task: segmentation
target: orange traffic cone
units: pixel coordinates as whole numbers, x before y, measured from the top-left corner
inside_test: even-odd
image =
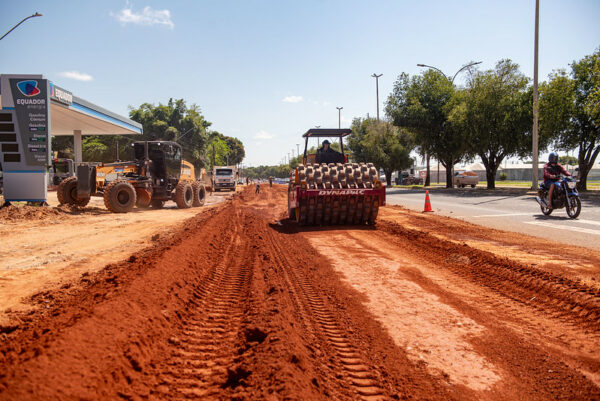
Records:
[[[428,190],[426,190],[426,195],[425,200],[424,211],[422,212],[433,212],[433,209],[432,209],[430,200]]]

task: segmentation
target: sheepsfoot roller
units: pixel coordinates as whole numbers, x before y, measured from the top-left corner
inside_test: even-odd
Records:
[[[378,171],[372,163],[347,163],[347,156],[343,154],[343,137],[349,135],[352,131],[345,129],[312,129],[303,135],[306,139],[303,163],[290,173],[290,181],[288,189],[288,210],[290,218],[302,225],[359,224],[375,225],[379,207],[385,206],[385,189],[378,177]],[[335,137],[339,138],[340,153],[330,148],[331,143],[326,139],[323,143],[323,147],[317,150],[316,154],[307,154],[308,142],[309,137]]]

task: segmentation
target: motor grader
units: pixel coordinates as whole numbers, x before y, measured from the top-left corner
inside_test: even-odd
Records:
[[[102,196],[107,209],[116,213],[130,212],[136,206],[140,208],[162,208],[166,201],[173,200],[180,209],[201,206],[205,203],[206,190],[201,182],[195,179],[194,166],[181,158],[181,146],[175,142],[163,141],[139,141],[132,144],[134,152],[134,161],[107,163],[78,163],[76,167],[76,175],[66,179],[58,186],[57,193],[59,203],[86,206],[92,196]]]
[[[309,129],[302,137],[306,139],[302,163],[291,171],[288,189],[288,212],[290,218],[302,225],[355,224],[364,224],[375,225],[379,207],[385,205],[385,188],[379,179],[378,171],[372,163],[348,163],[348,156],[344,154],[343,138],[352,133],[351,129]],[[326,152],[318,151],[314,154],[308,154],[308,143],[310,138],[338,138],[341,152],[330,151]]]

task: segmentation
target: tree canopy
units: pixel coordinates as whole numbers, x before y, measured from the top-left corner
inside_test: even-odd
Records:
[[[353,153],[353,161],[360,162],[372,162],[378,169],[382,169],[385,173],[387,184],[391,186],[391,176],[393,171],[406,169],[412,166],[414,162],[410,157],[410,153],[414,146],[412,136],[388,122],[382,121],[380,122],[374,119],[364,119],[356,118],[352,124],[352,133],[349,137],[348,144]]]
[[[524,156],[530,153],[532,139],[531,135],[532,121],[532,91],[528,84],[529,80],[519,70],[519,66],[509,60],[500,60],[493,70],[475,73],[468,82],[467,88],[461,91],[460,102],[453,110],[450,117],[454,125],[465,132],[470,154],[479,156],[486,169],[487,187],[491,189],[495,187],[495,179],[497,170],[504,158],[517,155]]]
[[[549,82],[542,84],[540,88],[540,133],[554,142],[557,148],[565,150],[577,148],[578,152],[579,178],[578,189],[587,190],[587,177],[600,151],[600,49],[593,54],[586,56],[580,60],[572,63],[570,74],[562,69],[551,74]]]
[[[450,80],[442,74],[433,70],[428,70],[422,74],[411,77],[404,72],[399,76],[387,101],[385,111],[395,125],[414,134],[415,142],[424,153],[435,156],[446,169],[446,187],[452,187],[452,169],[455,164],[465,158],[468,153],[468,145],[463,130],[458,129],[450,118],[452,111],[460,103],[459,94]]]

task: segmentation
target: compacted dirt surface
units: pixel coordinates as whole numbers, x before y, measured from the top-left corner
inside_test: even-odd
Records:
[[[286,187],[264,188],[258,196],[251,187],[216,206],[199,211],[168,235],[160,236],[126,258],[29,297],[29,310],[9,312],[0,330],[0,400],[75,399],[175,400],[184,399],[238,400],[600,400],[600,253],[584,248],[562,248],[559,244],[511,233],[493,230],[430,214],[426,215],[395,207],[381,208],[377,227],[299,227],[286,219]]]

